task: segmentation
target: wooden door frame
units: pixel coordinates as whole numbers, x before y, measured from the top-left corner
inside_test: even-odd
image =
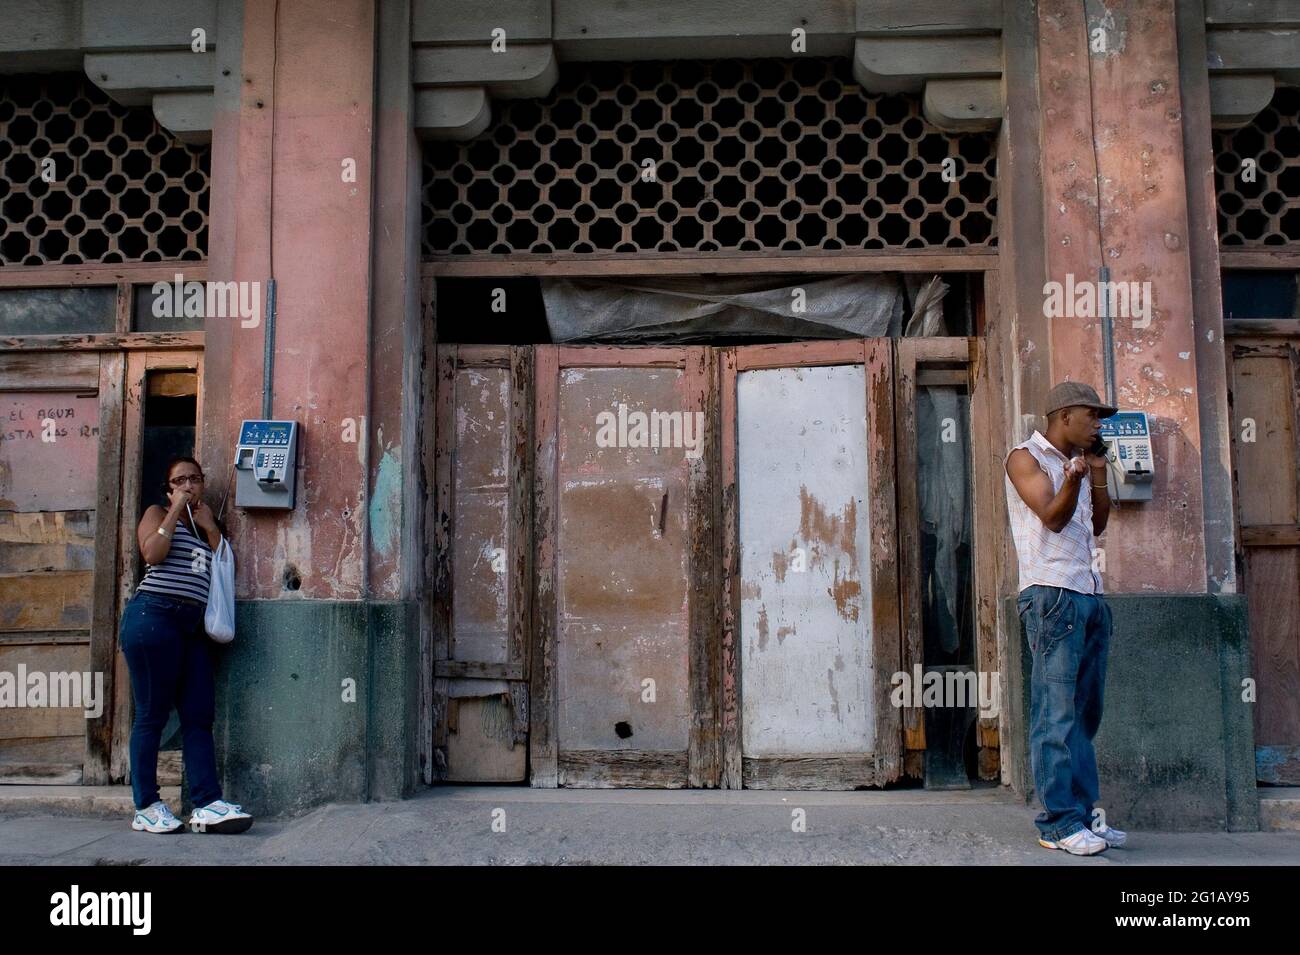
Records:
[[[716,453],[716,369],[711,348],[702,346],[665,347],[538,345],[535,352],[534,513],[535,587],[531,659],[530,782],[533,787],[552,788],[562,785],[618,786],[622,785],[711,787],[718,785],[720,744],[717,727],[718,676],[716,630],[716,493],[712,477]],[[690,410],[705,412],[704,452],[696,459],[688,459],[688,496],[689,678],[691,709],[688,750],[684,757],[657,752],[629,751],[559,751],[557,695],[559,462],[558,441],[560,373],[567,368],[678,368],[685,374]]]
[[[999,538],[998,485],[995,474],[984,475],[982,465],[989,460],[984,447],[986,436],[982,423],[991,415],[989,389],[975,389],[982,365],[980,338],[895,338],[896,425],[899,475],[917,463],[916,396],[918,385],[956,385],[966,388],[970,408],[969,468],[973,509],[971,578],[974,601],[975,666],[977,673],[999,674],[996,615],[980,611],[997,592],[991,552]],[[918,490],[915,481],[898,481],[900,596],[903,627],[902,670],[910,674],[914,665],[924,665],[923,602]],[[921,757],[927,746],[923,709],[908,707],[904,713],[904,757],[908,775],[923,776]],[[999,716],[977,716],[977,743],[985,753],[980,761],[983,775],[993,779],[999,748]],[[1004,679],[999,694],[999,702],[1007,700]]]
[[[112,567],[111,595],[107,598],[111,632],[107,632],[104,650],[113,666],[106,670],[106,695],[112,700],[110,738],[104,771],[106,780],[130,781],[129,745],[132,717],[132,692],[126,662],[118,647],[118,627],[125,605],[135,590],[141,561],[135,533],[141,516],[139,505],[143,465],[146,386],[149,373],[157,371],[193,371],[196,375],[195,452],[203,426],[204,402],[204,354],[202,350],[147,350],[138,348],[114,354],[123,361],[118,402],[119,436],[113,441],[120,464],[115,479],[119,492],[114,532],[114,551],[100,562],[97,543],[96,566]],[[169,765],[166,757],[161,757],[159,777],[179,771],[179,764]],[[101,428],[101,455],[112,452],[108,448]]]
[[[897,518],[894,488],[896,462],[891,340],[880,338],[734,347],[722,350],[720,394],[722,425],[721,459],[723,560],[722,639],[723,788],[843,788],[848,779],[855,785],[882,785],[898,778],[901,772],[901,721],[899,711],[890,704],[890,679],[900,662],[897,543]],[[872,624],[876,750],[872,754],[743,756],[740,627],[741,544],[739,535],[737,379],[740,373],[749,370],[863,364],[866,377],[867,440]],[[826,787],[828,779],[839,785]]]

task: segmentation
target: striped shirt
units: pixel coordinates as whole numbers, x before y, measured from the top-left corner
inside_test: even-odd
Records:
[[[1023,500],[1008,475],[1004,477],[1008,509],[1019,567],[1020,590],[1033,585],[1061,587],[1083,594],[1103,594],[1101,578],[1092,568],[1092,554],[1095,540],[1092,525],[1093,513],[1089,474],[1084,474],[1074,514],[1060,533],[1051,531]],[[1011,450],[1026,449],[1052,480],[1053,495],[1059,492],[1065,480],[1065,469],[1069,459],[1036,430],[1031,437]]]
[[[157,564],[147,566],[144,576],[136,590],[171,597],[186,597],[206,604],[208,597],[211,564],[213,553],[206,541],[197,537],[187,529],[184,523],[178,520],[171,537],[169,550],[164,560]]]

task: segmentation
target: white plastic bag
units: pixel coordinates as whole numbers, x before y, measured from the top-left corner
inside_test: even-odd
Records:
[[[224,644],[231,642],[235,634],[235,568],[233,551],[223,535],[211,561],[210,587],[205,617],[205,628],[212,640]]]

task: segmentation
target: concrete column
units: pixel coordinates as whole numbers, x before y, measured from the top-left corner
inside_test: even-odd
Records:
[[[1044,0],[1039,7],[1040,84],[1044,117],[1043,162],[1048,280],[1096,283],[1100,266],[1109,266],[1112,282],[1150,283],[1150,319],[1119,315],[1113,322],[1117,401],[1125,409],[1145,411],[1151,417],[1157,472],[1152,502],[1115,507],[1103,543],[1108,592],[1191,593],[1206,591],[1205,540],[1188,216],[1175,12],[1173,0],[1114,0],[1104,5],[1093,0]],[[1103,391],[1100,318],[1066,317],[1051,319],[1052,378],[1083,380]]]
[[[253,512],[227,507],[227,520],[237,548],[239,598],[302,597],[349,600],[366,596],[370,462],[367,437],[372,359],[369,328],[371,264],[376,12],[371,0],[338,0],[325,7],[303,0],[245,5],[237,92],[218,96],[214,135],[214,211],[210,267],[212,278],[260,283],[262,296],[271,276],[278,282],[272,415],[301,422],[297,505],[292,512]],[[207,320],[208,377],[204,455],[228,474],[238,421],[261,416],[265,322],[249,329],[230,319]],[[349,418],[356,426],[356,442],[345,442]],[[345,179],[345,166],[355,165],[355,182]]]

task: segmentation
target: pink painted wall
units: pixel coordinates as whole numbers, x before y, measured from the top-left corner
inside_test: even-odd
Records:
[[[1152,423],[1157,470],[1152,502],[1115,506],[1102,545],[1105,552],[1105,583],[1110,592],[1203,592],[1206,588],[1195,351],[1174,4],[1169,0],[1126,0],[1107,4],[1114,25],[1106,31],[1105,52],[1089,52],[1089,31],[1097,22],[1085,22],[1083,4],[1070,0],[1046,0],[1040,6],[1040,74],[1043,115],[1044,200],[1048,281],[1096,281],[1102,263],[1110,268],[1112,282],[1150,282],[1152,308],[1148,326],[1132,316],[1116,317],[1114,328],[1117,399],[1122,409],[1146,411]],[[1065,317],[1049,319],[1053,380],[1084,380],[1104,394],[1100,319]]]
[[[214,135],[214,179],[226,168],[226,205],[213,211],[212,278],[261,282],[274,275],[278,286],[273,416],[297,419],[301,425],[297,506],[290,512],[250,512],[228,506],[227,517],[238,558],[237,593],[242,598],[298,597],[356,599],[365,595],[367,483],[368,337],[375,12],[368,0],[335,0],[327,8],[301,0],[280,0],[277,25],[274,4],[246,4],[238,116],[218,113]],[[263,326],[245,329],[235,322],[218,329],[208,320],[208,348],[214,372],[207,382],[207,414],[213,418],[204,452],[227,468],[240,419],[261,416]],[[345,418],[356,421],[357,443],[342,442]],[[343,159],[356,160],[356,182],[343,182]],[[300,590],[287,591],[283,579],[290,568],[301,580]]]

